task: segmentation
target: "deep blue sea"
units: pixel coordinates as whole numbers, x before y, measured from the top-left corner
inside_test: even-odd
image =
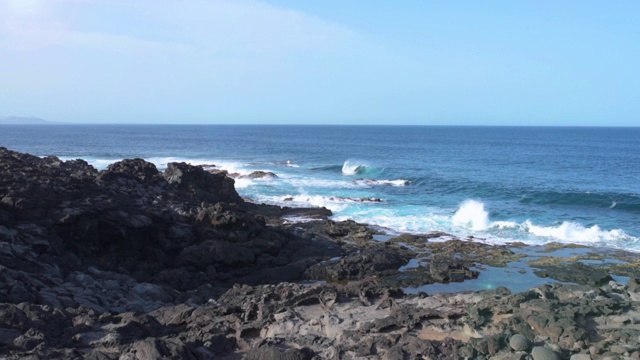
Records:
[[[118,125],[42,125],[18,126],[0,125],[0,146],[41,156],[54,155],[64,159],[82,158],[100,169],[120,159],[138,157],[152,161],[162,170],[168,162],[182,161],[198,164],[214,164],[232,173],[247,174],[256,170],[268,170],[278,175],[275,179],[235,180],[239,194],[256,202],[293,206],[324,206],[332,210],[336,220],[350,219],[379,226],[390,232],[422,233],[437,230],[492,243],[519,241],[532,244],[541,244],[553,241],[579,243],[640,251],[640,128],[490,127],[330,126]]]

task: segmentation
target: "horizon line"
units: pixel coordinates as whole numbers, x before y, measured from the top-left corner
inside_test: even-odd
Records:
[[[342,126],[365,127],[468,127],[519,127],[521,128],[530,127],[577,128],[638,128],[640,125],[575,125],[527,124],[523,125],[513,124],[416,124],[390,124],[386,123],[380,124],[365,124],[349,123],[345,124],[331,123],[326,124],[318,123],[311,123],[307,124],[301,123],[123,123],[101,122],[96,123],[84,122],[60,122],[47,120],[45,123],[4,123],[0,120],[0,126],[67,126],[71,125],[92,126],[303,126]]]

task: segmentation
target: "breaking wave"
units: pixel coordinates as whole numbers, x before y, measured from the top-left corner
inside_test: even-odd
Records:
[[[409,180],[402,179],[392,180],[386,180],[366,179],[357,179],[352,181],[354,184],[366,186],[376,186],[385,185],[399,187],[405,186],[410,184]]]
[[[479,231],[487,229],[489,225],[489,217],[488,213],[484,208],[484,203],[474,200],[465,200],[453,216],[451,222],[455,225],[469,227],[473,230]]]
[[[364,174],[370,171],[370,167],[366,164],[359,163],[352,160],[349,160],[345,161],[342,167],[342,174],[347,175],[355,175]]]
[[[525,230],[534,235],[540,237],[557,239],[565,242],[586,243],[596,243],[605,242],[609,243],[622,241],[631,242],[637,242],[639,239],[627,234],[622,229],[606,230],[601,229],[597,224],[590,227],[586,227],[575,222],[565,221],[556,226],[540,226],[534,225],[529,219],[521,225]]]
[[[230,173],[234,173],[245,174],[251,172],[246,169],[246,165],[242,163],[225,161],[221,162],[212,159],[196,158],[166,157],[149,157],[143,159],[152,163],[161,171],[165,170],[168,164],[174,162],[182,162],[196,166],[202,166],[206,168],[214,168],[222,170],[226,170]],[[97,169],[102,170],[106,169],[109,165],[122,160],[125,158],[105,158],[87,157],[61,156],[60,159],[66,161],[76,159],[82,159]],[[134,157],[126,157],[130,159]]]
[[[530,219],[520,223],[512,221],[491,221],[483,203],[475,200],[465,200],[451,218],[453,226],[463,227],[489,235],[497,231],[512,230],[514,238],[523,240],[538,240],[559,241],[569,243],[580,243],[591,244],[604,243],[611,244],[623,242],[630,243],[639,243],[640,239],[630,235],[621,229],[605,230],[596,225],[586,226],[575,222],[565,221],[550,226],[536,225]],[[522,238],[522,233],[526,235]]]
[[[283,206],[289,206],[306,207],[310,206],[317,207],[324,207],[334,212],[338,212],[343,211],[349,207],[354,205],[375,204],[384,203],[383,199],[372,197],[357,197],[335,196],[312,195],[302,194],[297,195],[275,196],[256,196],[256,200],[272,204]]]

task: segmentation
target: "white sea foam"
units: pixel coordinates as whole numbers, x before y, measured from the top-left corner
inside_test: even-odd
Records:
[[[301,216],[283,216],[282,219],[284,220],[285,224],[298,223],[304,223],[316,221],[320,220],[316,218],[305,217]]]
[[[107,166],[111,164],[123,160],[121,159],[102,159],[88,158],[84,158],[77,156],[60,156],[59,159],[63,161],[67,161],[71,160],[82,159],[95,168],[99,170],[103,170],[107,168]]]
[[[630,236],[620,229],[609,230],[609,231],[601,229],[597,224],[590,227],[586,227],[577,223],[566,221],[556,226],[540,226],[534,225],[529,219],[522,225],[528,232],[538,237],[553,238],[567,242],[584,243],[592,243],[626,241],[638,242],[637,238]]]
[[[174,162],[180,163],[183,162],[192,165],[196,166],[203,165],[215,165],[218,167],[215,161],[211,159],[193,159],[174,157],[150,157],[144,159],[156,165],[159,170],[163,170],[166,169],[168,164]]]
[[[289,184],[296,187],[303,188],[317,188],[338,189],[342,189],[357,188],[360,186],[350,181],[342,180],[325,179],[317,178],[289,178],[285,176],[282,176],[284,181]]]
[[[495,222],[491,222],[489,227],[493,229],[493,228],[498,229],[512,229],[519,228],[521,225],[519,223],[511,221],[493,221]]]
[[[587,227],[577,223],[566,221],[556,225],[548,226],[535,224],[529,220],[522,222],[504,220],[490,221],[488,212],[482,202],[475,200],[468,200],[462,203],[453,216],[449,215],[441,208],[425,208],[417,206],[402,209],[382,207],[373,202],[364,207],[360,199],[347,197],[311,195],[302,194],[279,197],[263,197],[261,201],[291,206],[309,206],[326,207],[334,212],[333,219],[337,221],[349,219],[382,227],[395,232],[404,232],[422,234],[434,231],[444,231],[459,236],[474,235],[475,240],[493,244],[503,244],[508,242],[519,241],[531,244],[542,244],[552,241],[568,243],[601,244],[614,247],[618,246],[631,250],[640,245],[640,239],[629,235],[620,229],[605,230],[596,225]]]
[[[396,180],[378,180],[378,183],[388,185],[400,187],[410,184],[410,180],[398,179]]]
[[[275,196],[271,195],[267,196],[256,194],[254,197],[257,202],[261,202],[283,206],[306,207],[310,206],[317,207],[324,207],[336,213],[341,212],[354,205],[375,204],[382,202],[380,199],[363,197],[364,198],[333,196],[312,195],[304,194],[295,195]]]
[[[457,211],[452,217],[452,221],[454,225],[469,227],[473,230],[478,231],[487,229],[489,226],[489,218],[488,213],[484,208],[484,203],[474,200],[467,200],[462,203]]]
[[[103,170],[107,168],[110,165],[114,163],[123,160],[121,159],[88,159],[87,162],[94,167],[99,170]]]
[[[214,159],[196,158],[166,157],[149,157],[144,159],[145,160],[152,163],[161,171],[165,170],[168,164],[174,162],[180,163],[182,162],[196,166],[213,165],[208,168],[213,168],[227,171],[231,174],[247,175],[257,169],[249,169],[248,165],[240,162],[220,161]],[[97,169],[102,170],[106,169],[109,165],[122,160],[122,158],[99,158],[66,156],[59,158],[64,161],[78,159],[82,159],[86,161]],[[267,172],[271,170],[263,170]],[[242,183],[239,187],[243,187]],[[244,184],[246,187],[248,184]]]
[[[359,222],[372,224],[397,232],[405,232],[417,234],[443,230],[449,232],[450,224],[450,217],[445,214],[439,214],[437,208],[427,209],[421,206],[409,206],[405,208],[392,208],[376,206],[361,207],[341,214],[334,215],[334,220],[343,220],[352,219]]]
[[[245,178],[237,178],[239,179],[234,179],[235,182],[234,185],[236,189],[243,189],[248,187],[254,184],[253,179]]]
[[[331,210],[335,212],[343,210],[350,205],[345,201],[334,197],[330,197],[317,195],[297,195],[295,196],[289,196],[282,199],[292,203],[297,204],[304,206],[310,205],[316,207],[324,207]]]
[[[352,183],[362,186],[370,187],[375,186],[393,186],[400,187],[408,185],[411,181],[403,179],[391,180],[387,180],[365,179],[357,179],[352,181],[354,182]]]

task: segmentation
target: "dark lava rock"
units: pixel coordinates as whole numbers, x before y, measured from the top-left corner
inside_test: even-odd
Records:
[[[449,259],[454,259],[465,266],[470,267],[476,263],[480,263],[496,267],[504,267],[510,262],[518,260],[525,255],[515,253],[506,246],[496,246],[474,241],[466,241],[458,239],[454,239],[441,242],[428,242],[424,246],[431,251],[434,258]],[[436,232],[433,236],[443,236],[447,234]]]
[[[104,180],[111,180],[117,178],[117,176],[125,176],[134,177],[143,182],[148,182],[156,180],[159,180],[160,174],[155,165],[142,159],[136,158],[138,159],[126,159],[109,165],[106,170],[100,174],[100,178]]]
[[[208,202],[218,202],[241,203],[242,200],[234,188],[234,180],[221,173],[214,174],[206,171],[199,167],[189,165],[185,163],[169,163],[163,175],[169,184],[173,184],[183,190],[191,193]]]
[[[385,276],[397,273],[399,268],[407,263],[416,254],[405,248],[384,243],[371,245],[334,260],[329,260],[309,268],[305,273],[308,278],[313,279],[332,281],[353,280],[362,279],[371,275]]]
[[[596,286],[601,286],[606,284],[613,279],[605,269],[603,269],[587,265],[580,262],[572,262],[568,263],[560,261],[554,263],[536,263],[531,265],[540,269],[533,272],[540,277],[549,277],[559,281]]]
[[[589,277],[588,285],[545,285],[516,295],[503,288],[475,293],[406,295],[401,289],[404,281],[418,284],[465,280],[475,275],[468,268],[475,263],[503,264],[518,257],[505,248],[457,240],[434,243],[423,237],[403,236],[386,243],[373,240],[378,231],[352,221],[336,222],[329,220],[330,210],[282,208],[243,201],[233,187],[233,180],[223,173],[214,174],[183,163],[170,164],[164,175],[144,159],[120,160],[101,173],[82,160],[67,161],[18,153],[0,147],[0,352],[2,359],[201,359],[246,357],[258,359],[421,358],[518,358],[506,344],[520,335],[539,345],[543,339],[564,354],[591,352],[602,357],[639,354],[637,283],[633,280],[628,287],[612,282],[596,288],[606,280],[606,276]],[[591,270],[577,266],[568,268],[576,276],[590,276]],[[310,217],[318,220],[296,224],[282,216]],[[404,271],[397,270],[418,256],[421,264]],[[336,282],[300,283],[308,278],[325,279]]]
[[[369,245],[368,241],[372,239],[377,232],[364,224],[360,224],[354,221],[350,220],[336,222],[331,220],[325,220],[323,221],[314,221],[303,223],[297,223],[289,225],[292,230],[304,237],[323,239],[330,241],[337,241],[342,243],[351,242],[361,245]]]
[[[260,179],[271,179],[278,178],[278,177],[275,173],[266,171],[255,171],[247,175],[239,177],[241,178]]]

